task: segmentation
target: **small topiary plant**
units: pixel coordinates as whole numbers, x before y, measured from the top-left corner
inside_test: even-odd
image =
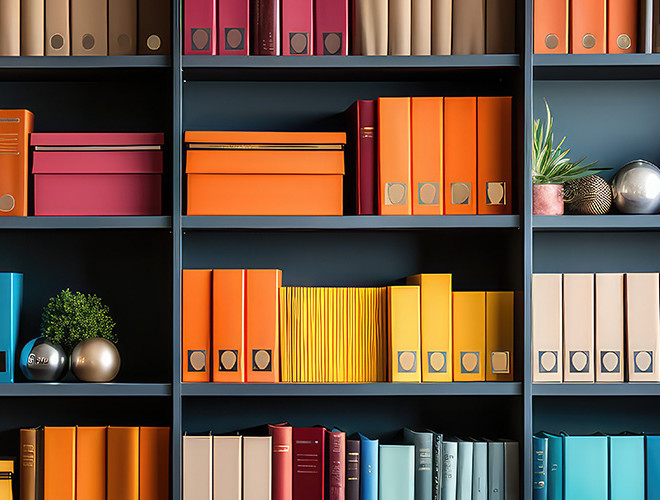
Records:
[[[95,295],[87,295],[80,292],[72,292],[68,288],[50,299],[42,314],[41,336],[46,339],[62,346],[66,353],[70,354],[76,345],[84,339],[102,337],[116,344],[118,338],[112,333],[115,324],[109,314],[109,308],[101,303],[101,299]]]

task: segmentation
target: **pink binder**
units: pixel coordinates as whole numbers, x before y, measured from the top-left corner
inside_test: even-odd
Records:
[[[319,55],[348,55],[348,0],[330,0],[320,1],[316,0],[314,10],[314,29],[315,37],[314,54]]]
[[[249,42],[250,38],[249,29],[250,20],[249,5],[249,0],[220,0],[218,6],[218,49],[217,53],[220,55],[249,55]]]
[[[216,21],[217,11],[216,0],[185,0],[184,5],[184,54],[189,55],[193,54],[212,55],[216,55],[217,51]]]
[[[281,0],[282,16],[282,55],[313,55],[313,15],[312,0]]]

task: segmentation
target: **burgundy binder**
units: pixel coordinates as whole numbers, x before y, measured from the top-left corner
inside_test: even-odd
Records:
[[[250,17],[249,8],[249,0],[220,0],[218,6],[218,55],[249,55],[249,21]]]
[[[314,35],[315,39],[314,54],[319,55],[348,55],[348,0],[329,0],[321,1],[317,0],[314,5]]]
[[[320,499],[324,498],[324,458],[326,429],[322,427],[312,428],[293,428],[293,500],[299,500]]]
[[[377,182],[377,102],[373,100],[360,100],[355,102],[349,112],[351,136],[352,160],[355,176],[355,190],[354,194],[356,206],[355,212],[359,215],[374,215],[378,213]],[[352,205],[352,200],[347,200],[348,204]],[[347,195],[351,191],[347,189]]]
[[[252,21],[251,30],[251,42],[250,53],[253,55],[280,55],[281,41],[280,16],[280,5],[279,0],[252,0],[250,8]]]

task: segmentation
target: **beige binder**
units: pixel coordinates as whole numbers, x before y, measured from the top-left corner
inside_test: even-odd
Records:
[[[431,55],[431,27],[432,11],[431,0],[412,0],[411,29],[411,49],[412,55]]]
[[[107,27],[108,25],[107,12],[107,0],[71,0],[71,47],[72,55],[108,55]]]
[[[389,55],[400,55],[407,56],[411,55],[411,15],[412,11],[411,0],[389,0]]]
[[[66,56],[70,55],[70,45],[69,0],[45,0],[45,52],[47,56]]]
[[[137,55],[137,0],[108,0],[108,51],[109,55]]]
[[[594,370],[594,274],[565,274],[563,280],[564,354],[564,382],[574,382],[591,383],[595,382]]]
[[[595,341],[596,348],[595,354],[596,382],[624,382],[624,283],[623,274],[596,274],[595,281],[595,326],[596,330]]]
[[[356,39],[362,55],[388,55],[388,4],[387,0],[356,0],[356,27],[357,35]]]
[[[627,338],[628,356],[627,370],[629,382],[660,382],[660,372],[658,362],[658,350],[660,342],[660,306],[659,273],[628,273],[626,277]]]
[[[532,345],[533,355],[532,359],[533,375],[533,382],[562,382],[563,367],[562,356],[562,274],[533,274],[532,279]]]
[[[212,500],[212,440],[211,436],[187,436],[183,435],[183,500]]]
[[[242,500],[242,447],[243,445],[241,436],[213,436],[213,500]]]
[[[452,45],[452,54],[458,55],[477,54],[485,54],[485,0],[453,0]]]
[[[452,42],[452,0],[432,0],[431,24],[432,34],[432,55],[450,55]]]
[[[516,9],[515,11],[516,0],[486,0],[486,53],[491,54],[511,54],[515,53],[515,25]]]
[[[44,56],[44,22],[45,18],[44,11],[44,0],[21,0],[21,56]]]
[[[20,0],[0,0],[0,56],[20,56]]]
[[[272,496],[272,437],[255,437],[245,436],[243,439],[243,500],[271,500]]]

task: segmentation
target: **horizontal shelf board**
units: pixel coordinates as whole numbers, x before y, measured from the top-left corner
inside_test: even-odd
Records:
[[[533,216],[532,222],[534,231],[596,231],[623,230],[636,231],[655,230],[660,229],[660,215],[590,215],[584,216],[574,215],[552,216],[538,216]]]
[[[0,384],[0,396],[16,397],[21,396],[169,396],[172,392],[171,384],[155,384],[107,383],[84,383],[24,383]]]
[[[183,216],[182,221],[183,229],[202,230],[278,230],[282,229],[299,230],[413,230],[446,229],[483,228],[518,228],[520,223],[519,216],[501,216],[485,215],[479,216],[461,215],[456,216]]]
[[[559,384],[543,384],[539,383],[532,386],[532,394],[535,396],[660,396],[660,383],[614,383],[580,384],[567,383]]]
[[[172,224],[172,218],[168,216],[70,216],[66,217],[52,216],[30,216],[26,217],[0,217],[0,230],[5,229],[129,229],[170,228]]]
[[[612,79],[619,80],[642,79],[651,79],[660,78],[660,54],[539,54],[533,56],[534,78],[538,80],[585,79]]]
[[[522,384],[518,382],[457,382],[453,383],[377,383],[337,384],[300,384],[288,383],[266,384],[240,383],[231,384],[213,383],[193,383],[181,384],[181,395],[186,396],[272,396],[276,397],[289,396],[437,396],[446,395],[451,396],[472,395],[513,396],[522,394]]]
[[[28,69],[52,70],[87,69],[85,70],[104,69],[158,68],[167,68],[171,66],[171,57],[166,55],[148,55],[140,56],[48,56],[18,57],[4,56],[0,57],[0,70],[24,70]]]

